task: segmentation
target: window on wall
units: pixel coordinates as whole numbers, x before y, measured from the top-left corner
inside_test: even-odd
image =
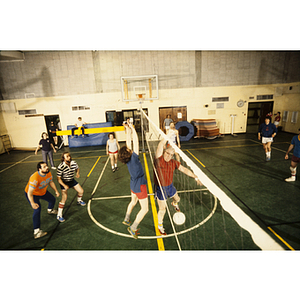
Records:
[[[282,120],[283,122],[287,122],[288,116],[288,111],[284,111],[283,114]]]
[[[229,101],[229,97],[213,97],[212,100],[212,102],[228,102]]]
[[[293,113],[292,111],[291,123],[297,123],[298,115],[298,111],[294,111]]]

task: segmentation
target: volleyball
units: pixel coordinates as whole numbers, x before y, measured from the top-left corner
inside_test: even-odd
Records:
[[[176,212],[173,216],[173,220],[176,225],[181,225],[185,223],[186,218],[184,213],[180,212]]]

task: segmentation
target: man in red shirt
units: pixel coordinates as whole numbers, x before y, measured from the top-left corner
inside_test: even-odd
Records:
[[[48,201],[48,213],[56,215],[58,211],[53,209],[55,204],[56,198],[47,190],[48,184],[55,191],[56,197],[59,197],[59,193],[53,181],[52,180],[52,176],[47,163],[43,162],[39,162],[37,165],[37,171],[33,174],[31,176],[25,188],[25,194],[26,198],[32,207],[34,211],[33,212],[33,216],[34,238],[36,239],[48,234],[40,229],[40,220],[41,206],[39,200],[42,199]]]
[[[183,173],[195,179],[198,185],[203,185],[194,173],[188,169],[182,166],[180,162],[171,158],[175,155],[175,150],[171,146],[165,147],[167,140],[163,139],[158,145],[155,157],[156,158],[154,164],[156,172],[154,172],[154,180],[156,191],[156,196],[159,209],[158,214],[158,228],[161,234],[162,235],[166,235],[165,231],[163,227],[163,220],[166,210],[166,202],[167,198],[174,198],[171,204],[175,207],[176,211],[180,211],[178,204],[180,200],[176,189],[173,184],[173,174],[175,169],[177,169]]]

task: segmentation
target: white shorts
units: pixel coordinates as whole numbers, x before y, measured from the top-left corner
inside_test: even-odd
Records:
[[[276,121],[274,123],[275,126],[279,125],[279,123],[280,122]]]
[[[273,142],[273,137],[262,137],[262,142],[263,144],[271,142]]]

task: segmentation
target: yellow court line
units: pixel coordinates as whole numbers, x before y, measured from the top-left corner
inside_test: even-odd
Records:
[[[100,155],[92,168],[87,176],[88,178],[92,172],[97,164],[99,160],[101,157]]]
[[[287,247],[293,251],[295,251],[295,249],[289,245],[286,241],[277,234],[271,227],[267,227],[270,231],[284,243]]]
[[[192,157],[193,155],[194,160],[195,158],[205,169],[205,165],[200,161],[188,150],[186,150]]]
[[[147,178],[148,190],[149,190],[151,207],[152,207],[153,217],[156,234],[158,236],[160,236],[160,232],[158,230],[158,222],[157,213],[154,196],[153,195],[153,191],[151,182],[150,177],[149,170],[145,153],[143,153],[146,177]],[[162,238],[157,238],[157,242],[159,251],[163,251],[165,250],[163,240]]]

